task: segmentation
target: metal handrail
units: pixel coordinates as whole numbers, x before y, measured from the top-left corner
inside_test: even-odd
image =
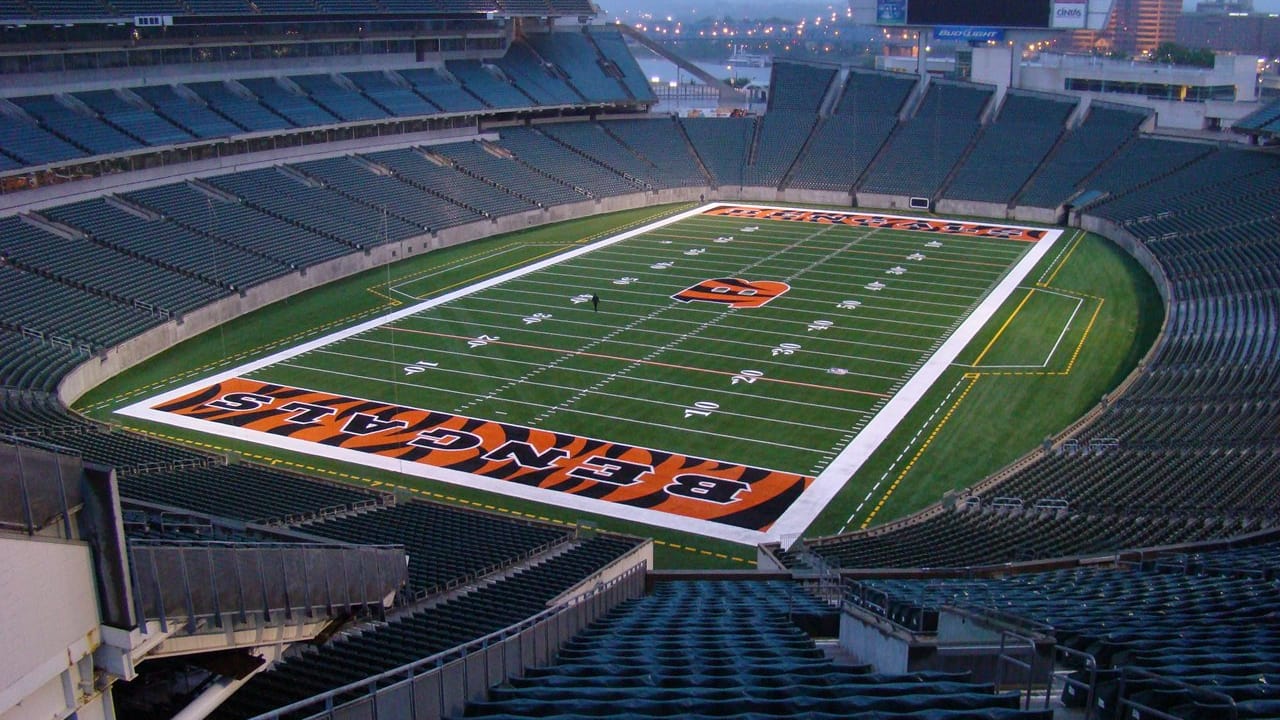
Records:
[[[1001,640],[999,653],[997,657],[996,669],[994,684],[997,690],[1003,686],[1004,668],[1007,663],[1026,670],[1026,678],[1025,691],[1019,691],[1022,696],[1022,705],[1024,710],[1031,710],[1031,705],[1036,665],[1036,644],[1034,639],[1028,636],[1005,629],[1001,631]],[[1006,652],[1007,642],[1010,638],[1025,642],[1031,657],[1029,662],[1021,660]],[[1046,692],[1045,708],[1049,708],[1050,698]]]
[[[1055,653],[1061,653],[1069,657],[1082,659],[1084,668],[1089,672],[1089,681],[1085,683],[1067,676],[1063,678],[1064,685],[1086,689],[1085,713],[1081,720],[1092,720],[1096,710],[1095,703],[1097,688],[1097,682],[1098,664],[1096,659],[1092,654],[1059,645],[1055,647]],[[1047,694],[1046,705],[1051,700]],[[1052,693],[1052,684],[1047,692]]]
[[[487,566],[433,585],[418,591],[411,596],[414,602],[420,601],[439,593],[447,591],[464,584],[469,584],[493,573],[512,567],[551,550],[556,547],[572,542],[575,538],[571,533],[522,552],[518,555],[491,564]]]

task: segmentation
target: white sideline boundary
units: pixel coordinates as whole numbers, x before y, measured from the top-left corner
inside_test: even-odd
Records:
[[[489,279],[398,310],[146,398],[114,411],[124,416],[261,445],[362,465],[566,508],[751,545],[801,534],[919,401],[1010,296],[1026,276],[1062,236],[1062,230],[1045,228],[1045,238],[1035,243],[989,292],[945,342],[937,349],[765,533],[729,525],[533,487],[312,442],[186,417],[151,409],[204,387],[246,374],[519,277],[720,207],[753,207],[775,210],[838,212],[901,219],[926,219],[864,210],[824,210],[742,202],[713,202],[582,246]],[[975,224],[997,227],[1025,227],[973,220]]]

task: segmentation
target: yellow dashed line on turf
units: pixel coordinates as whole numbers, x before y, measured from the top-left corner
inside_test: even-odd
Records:
[[[689,546],[669,542],[658,539],[654,539],[653,544],[676,550],[680,550],[696,554],[710,556],[739,563],[751,565],[755,565],[757,561],[736,556],[732,556],[722,553],[714,552]]]
[[[981,376],[979,373],[965,373],[964,377],[969,379],[970,383],[960,394],[928,436],[911,459],[897,476],[861,525],[859,529],[866,529],[891,496],[902,481],[909,473],[950,419]]]
[[[991,376],[1003,376],[1007,377],[1018,376],[1065,376],[1070,375],[1096,322],[1105,303],[1105,298],[1084,294],[1077,294],[1081,297],[1096,300],[1098,303],[1077,344],[1073,351],[1065,369],[1058,371],[992,371],[982,373]]]

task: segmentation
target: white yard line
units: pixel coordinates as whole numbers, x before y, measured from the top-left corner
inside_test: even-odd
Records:
[[[1083,298],[1071,298],[1076,300],[1076,305],[1060,333],[1045,359],[1040,366],[1042,369],[1047,367],[1056,353],[1067,333],[1070,329],[1084,302]],[[1065,297],[1071,297],[1061,293],[1037,289],[1039,291],[1046,292]]]
[[[656,405],[682,410],[686,405],[641,397],[599,391],[593,388],[584,389],[543,382],[525,381],[529,385],[557,390],[580,392],[587,394]],[[411,387],[421,390],[421,386],[399,380],[393,380],[326,368],[321,368],[290,361],[280,363],[278,366],[319,373],[390,384],[403,387]],[[716,414],[740,417],[764,423],[776,423],[836,432],[844,432],[846,428],[837,428],[733,412],[721,409]],[[792,449],[813,451],[811,448],[724,435],[742,441]],[[493,393],[478,397],[482,399],[539,407],[546,407],[540,404],[506,398],[499,398]],[[318,352],[374,362],[390,363],[392,361],[327,351]],[[508,379],[483,374],[456,370],[451,373],[497,380]],[[472,393],[441,388],[432,388],[438,391],[470,397],[477,397]],[[626,421],[658,427],[669,427],[669,424],[660,424],[631,418]],[[584,411],[574,411],[582,414],[621,419]],[[778,468],[788,472],[802,472],[782,468]],[[432,372],[439,372],[441,368],[434,368]]]

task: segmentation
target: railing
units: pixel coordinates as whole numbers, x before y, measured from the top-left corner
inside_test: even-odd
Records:
[[[1063,680],[1065,686],[1081,689],[1085,692],[1084,715],[1080,720],[1092,720],[1096,711],[1095,702],[1097,687],[1098,664],[1096,658],[1091,654],[1056,645],[1055,650],[1055,660],[1059,654],[1080,661],[1082,668],[1089,674],[1087,683],[1065,676]],[[1046,698],[1046,707],[1051,699],[1047,693]],[[1052,685],[1049,686],[1048,694],[1052,692]]]
[[[547,552],[556,547],[574,541],[574,536],[570,534],[546,542],[523,552],[518,555],[436,584],[414,593],[412,601],[417,602],[437,594],[449,591],[463,585],[470,584],[488,575],[511,567]]]
[[[378,606],[407,581],[407,569],[402,546],[360,546],[340,544],[204,541],[135,539],[128,542],[130,580],[136,601],[135,620],[144,628],[147,620],[157,620],[166,632],[171,620],[181,620],[187,632],[195,633],[205,621],[221,629],[229,618],[234,623],[281,623],[295,620],[297,616],[310,617],[333,615],[334,609]]]
[[[1025,674],[1025,681],[1019,691],[1022,698],[1021,704],[1024,710],[1031,710],[1034,685],[1038,668],[1036,642],[1032,637],[1005,629],[1001,631],[1000,648],[997,658],[994,684],[997,690],[1004,686],[1005,668],[1009,666],[1020,668]],[[1043,707],[1048,708],[1051,701],[1047,690]],[[1029,656],[1028,660],[1021,660],[1020,656]],[[1016,641],[1016,645],[1009,645],[1010,640]],[[1053,685],[1048,683],[1049,689]]]
[[[260,518],[250,522],[272,527],[300,525],[306,523],[343,516],[363,510],[379,508],[383,506],[383,501],[378,498],[370,498],[365,500],[323,507],[317,510],[288,514],[274,518]]]
[[[525,668],[548,663],[562,643],[622,602],[643,595],[647,563],[641,563],[607,583],[516,624],[457,647],[259,715],[250,720],[275,720],[300,716],[313,720],[375,720],[380,717],[415,718],[461,716],[466,703],[484,697],[489,687],[522,675]],[[339,704],[338,699],[357,693],[363,696]]]
[[[81,483],[83,468],[79,458],[65,456],[60,453],[31,447],[42,443],[34,443],[28,439],[0,435],[0,465],[13,469],[12,479],[0,484],[0,527],[33,534],[55,519],[61,519],[63,526],[63,537],[72,538],[70,511],[83,503],[83,489]]]
[[[141,475],[145,474],[174,472],[186,469],[196,469],[219,463],[219,459],[214,457],[204,457],[165,461],[154,461],[116,467],[117,475],[125,476]],[[102,429],[98,432],[107,432]]]

